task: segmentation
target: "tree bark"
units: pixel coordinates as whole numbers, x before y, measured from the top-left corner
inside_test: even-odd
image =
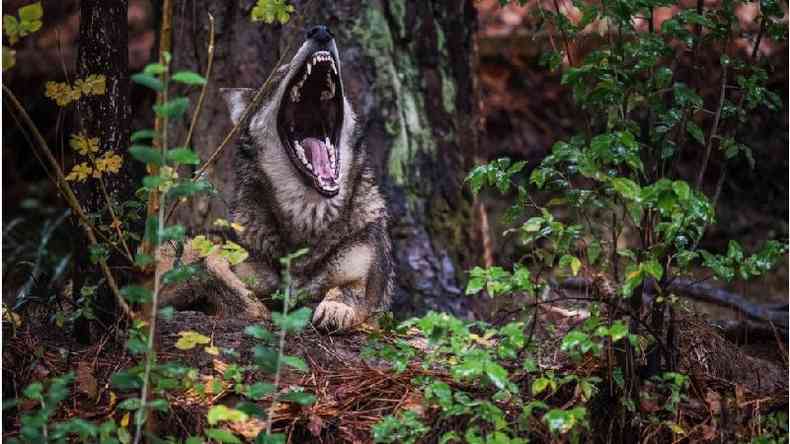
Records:
[[[83,131],[90,137],[99,137],[99,151],[97,157],[108,151],[113,151],[123,157],[123,164],[119,173],[103,176],[107,193],[116,204],[122,203],[131,197],[137,183],[134,162],[126,154],[129,144],[131,112],[129,98],[130,86],[128,70],[128,33],[127,20],[128,0],[83,0],[81,4],[76,77],[82,79],[92,74],[104,75],[106,80],[106,92],[102,95],[83,96],[77,101],[76,110],[77,121],[76,132]],[[76,184],[75,190],[86,213],[98,213],[104,215],[100,225],[110,225],[110,217],[107,213],[107,202],[98,180],[94,179]],[[101,277],[95,266],[88,261],[87,243],[80,242],[75,253],[74,294],[78,296],[83,284],[97,285]],[[115,303],[108,289],[106,285],[100,287],[95,307],[104,321],[111,321]],[[121,263],[119,254],[111,249],[108,263],[117,265]]]
[[[389,199],[393,225],[391,231],[398,265],[398,291],[395,310],[403,315],[434,309],[469,314],[461,289],[465,269],[479,261],[480,242],[471,234],[472,200],[462,181],[477,150],[478,104],[473,72],[476,13],[471,0],[405,2],[401,1],[294,1],[295,13],[286,26],[250,22],[253,0],[227,2],[215,0],[194,0],[185,2],[174,18],[174,69],[205,70],[209,12],[216,18],[216,47],[210,91],[194,136],[194,148],[205,161],[232,126],[218,91],[221,87],[259,87],[289,44],[299,45],[304,40],[306,27],[326,23],[335,35],[343,68],[344,88],[358,115],[381,187]],[[210,171],[209,178],[220,191],[219,198],[200,198],[178,211],[178,220],[195,230],[205,229],[218,217],[226,217],[226,202],[230,202],[234,172],[230,167],[234,150],[230,147]],[[184,134],[188,121],[177,122],[176,134]],[[196,103],[199,91],[193,91],[190,102]]]

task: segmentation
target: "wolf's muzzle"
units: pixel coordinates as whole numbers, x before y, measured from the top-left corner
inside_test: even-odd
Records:
[[[334,36],[328,27],[324,25],[319,25],[310,29],[307,33],[307,40],[311,39],[315,41],[320,44],[326,44],[330,42],[334,37]]]

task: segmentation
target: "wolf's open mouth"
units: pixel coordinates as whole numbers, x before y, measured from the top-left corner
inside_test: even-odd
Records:
[[[336,62],[329,51],[317,51],[310,56],[288,84],[280,106],[278,121],[278,129],[281,140],[292,161],[303,174],[312,179],[314,185],[321,194],[328,196],[334,196],[339,191],[339,152],[338,148],[343,116],[342,88]]]

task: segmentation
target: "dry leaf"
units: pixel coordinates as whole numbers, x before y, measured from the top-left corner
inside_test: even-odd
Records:
[[[92,365],[86,361],[83,361],[78,363],[75,380],[75,384],[78,391],[88,396],[90,399],[95,400],[98,394],[98,388],[97,381],[93,373]]]

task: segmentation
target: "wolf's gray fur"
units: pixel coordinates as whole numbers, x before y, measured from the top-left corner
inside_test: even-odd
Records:
[[[338,51],[333,40],[327,43],[308,39],[296,52],[290,63],[278,69],[262,103],[241,126],[234,166],[236,173],[235,195],[230,211],[231,219],[244,227],[237,241],[250,252],[250,258],[232,269],[218,257],[208,257],[206,266],[226,287],[224,293],[235,296],[234,308],[248,312],[234,315],[255,317],[263,312],[255,298],[270,295],[279,285],[279,258],[303,247],[309,248],[309,254],[296,260],[292,267],[293,285],[320,302],[315,311],[313,320],[316,325],[332,329],[346,329],[362,322],[374,313],[385,310],[389,307],[394,284],[393,262],[387,226],[387,209],[366,159],[366,150],[361,141],[354,112],[343,91]],[[342,125],[336,142],[337,188],[334,195],[319,192],[309,175],[297,168],[278,130],[278,116],[282,103],[289,99],[289,85],[312,55],[321,49],[329,51],[336,65],[342,103]],[[247,89],[227,89],[222,91],[230,111],[231,120],[237,124],[255,92]],[[242,284],[246,280],[254,281],[252,288]]]

